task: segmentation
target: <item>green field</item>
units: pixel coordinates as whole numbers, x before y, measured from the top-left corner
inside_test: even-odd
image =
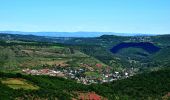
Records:
[[[100,74],[96,72],[85,72],[85,75],[88,77],[97,77],[95,78],[100,77]]]
[[[39,88],[39,87],[27,82],[25,79],[17,78],[8,78],[4,79],[0,79],[3,85],[4,84],[8,86],[13,89],[18,89],[31,90],[38,90]]]

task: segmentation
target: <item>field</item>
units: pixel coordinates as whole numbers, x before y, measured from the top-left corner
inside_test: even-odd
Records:
[[[4,84],[8,86],[13,89],[18,89],[31,90],[38,90],[39,88],[39,87],[27,82],[25,79],[17,78],[9,78],[5,79],[1,79],[2,84]]]
[[[85,72],[85,75],[88,77],[99,77],[100,75],[96,72]]]

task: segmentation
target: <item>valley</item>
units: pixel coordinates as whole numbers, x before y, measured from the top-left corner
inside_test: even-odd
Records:
[[[170,5],[170,0],[0,0],[0,73],[0,100],[170,100]]]
[[[168,71],[170,57],[169,49],[170,43],[169,39],[166,39],[166,43],[164,43],[167,36],[129,36],[121,37],[123,36],[104,35],[99,37],[91,38],[60,38],[37,36],[33,36],[9,34],[0,34],[0,70],[1,68],[0,88],[8,90],[9,95],[11,91],[22,91],[19,95],[15,94],[14,97],[19,99],[28,98],[35,98],[39,100],[49,98],[54,99],[58,98],[63,100],[67,100],[72,99],[78,100],[81,98],[87,98],[87,95],[92,95],[92,97],[97,97],[104,98],[100,100],[116,100],[123,99],[127,98],[133,100],[135,98],[140,97],[144,99],[149,98],[161,98],[165,96],[170,91],[168,88],[159,86],[158,87],[162,89],[159,93],[153,93],[153,88],[149,88],[151,92],[146,92],[146,88],[152,84],[153,84],[151,80],[156,81],[155,85],[159,80],[163,81],[162,78],[165,80]],[[153,78],[154,73],[160,73],[165,76],[162,77],[156,76],[158,79]],[[142,78],[146,78],[148,83],[143,84],[148,84],[147,86],[140,84],[144,82]],[[46,95],[40,93],[47,91],[50,93]],[[35,95],[30,93],[34,91],[36,91]],[[141,83],[137,81],[141,78]],[[2,93],[0,95],[4,95],[3,98],[6,95]],[[74,83],[77,86],[73,86]],[[126,88],[126,92],[123,88]],[[145,76],[145,74],[150,76]],[[60,91],[63,89],[65,91]],[[99,91],[102,89],[103,91]]]

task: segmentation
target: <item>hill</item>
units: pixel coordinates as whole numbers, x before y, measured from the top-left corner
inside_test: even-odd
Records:
[[[18,72],[26,74],[41,75],[60,76],[60,77],[72,79],[85,84],[95,83],[102,82],[103,79],[107,79],[104,76],[109,73],[111,73],[114,69],[106,64],[97,59],[82,52],[76,49],[72,46],[56,43],[28,41],[10,40],[2,40],[4,41],[0,41],[0,50],[1,48],[0,55],[0,67],[1,71],[6,72]],[[109,69],[109,71],[105,72]],[[109,76],[109,80],[111,80]]]
[[[4,34],[0,34],[0,67],[1,71],[0,76],[0,89],[3,90],[0,94],[0,99],[8,100],[19,99],[34,99],[41,100],[50,99],[69,100],[73,99],[78,100],[82,98],[87,98],[88,95],[105,100],[143,100],[168,99],[170,89],[169,88],[169,78],[170,55],[169,48],[170,46],[169,35],[155,36],[130,36],[126,37],[109,35],[104,35],[100,37],[92,38],[64,38],[46,37],[30,35]],[[114,52],[111,52],[111,48],[119,47]]]
[[[89,53],[86,49],[86,48],[81,47],[81,51],[88,55],[92,56],[107,64],[111,66],[115,66],[111,63],[115,61],[118,62],[122,65],[120,65],[121,68],[125,68],[130,67],[139,68],[139,70],[152,69],[156,69],[161,66],[162,68],[166,62],[167,65],[167,63],[170,59],[168,59],[170,55],[168,52],[168,49],[170,45],[170,39],[169,35],[148,36],[126,36],[126,37],[110,35],[103,35],[103,36],[95,38],[77,38],[69,40],[64,43],[66,43],[77,45],[82,45],[82,44],[86,47],[88,47],[90,44],[91,46]],[[135,44],[146,43],[140,49],[139,46],[134,46],[130,48],[122,49],[115,53],[111,53],[111,49],[118,46],[123,43],[130,44]],[[154,53],[146,52],[147,47],[149,47],[147,43],[148,43],[150,44],[150,47],[149,51],[152,49],[153,49],[153,46],[151,47],[152,44],[154,47],[155,48],[160,48],[160,50]],[[166,61],[164,60],[165,58],[166,60]]]
[[[102,99],[100,100],[137,100],[135,99],[142,100],[153,100],[157,99],[160,100],[165,99],[163,100],[168,100],[169,96],[170,85],[169,83],[170,81],[168,77],[170,77],[170,70],[168,69],[163,69],[165,70],[153,71],[155,72],[141,74],[131,77],[130,78],[117,81],[112,82],[114,83],[99,84],[85,85],[61,78],[46,76],[36,76],[26,75],[16,74],[4,73],[0,73],[0,87],[1,91],[0,94],[0,98],[4,100],[25,99],[30,99],[43,100],[47,99],[56,100],[54,99],[63,100],[70,100],[73,98],[76,100],[80,100],[79,95],[84,95],[87,93],[96,93],[92,95],[94,95],[98,94]],[[18,85],[16,89],[3,82],[8,82],[9,80],[14,82],[9,84],[20,84],[24,82],[29,85],[39,87],[35,89],[29,88],[26,84],[27,88],[28,89],[24,89],[24,87],[20,87],[23,85]]]
[[[75,37],[47,37],[30,35],[26,35],[6,34],[0,34],[1,38],[1,40],[8,41],[19,41],[32,42],[32,41],[36,42],[40,42],[59,43],[73,49],[79,51],[84,54],[94,58],[107,65],[112,67],[112,68],[116,70],[120,70],[128,68],[138,68],[135,70],[141,70],[139,71],[156,69],[158,68],[168,64],[169,57],[168,48],[170,45],[170,36],[168,35],[147,36],[121,36],[109,35],[105,35],[98,37],[89,38]],[[123,49],[116,53],[112,53],[110,50],[114,47],[115,47],[123,43],[148,43],[160,49],[158,52],[154,53],[146,52],[146,50],[134,47]],[[165,57],[166,55],[166,61],[165,59],[164,61]],[[147,46],[146,44],[145,47]],[[162,61],[161,63],[159,62]]]
[[[114,91],[118,94],[127,99],[128,97],[128,100],[137,100],[135,99],[142,100],[156,100],[154,99],[162,100],[164,98],[166,100],[168,100],[165,98],[170,98],[165,94],[168,94],[170,90],[169,86],[169,82],[170,80],[168,78],[170,74],[169,73],[169,68],[168,68],[161,70],[152,72],[150,73],[145,73],[141,74],[131,77],[128,79],[117,81],[106,86],[109,86]]]

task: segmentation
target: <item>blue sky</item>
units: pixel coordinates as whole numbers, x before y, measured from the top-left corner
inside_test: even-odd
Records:
[[[66,32],[87,31],[91,31],[112,32],[118,32],[123,33],[121,32],[132,33],[141,33],[170,34],[170,0],[0,0],[0,31],[10,30],[11,31],[47,31]]]

